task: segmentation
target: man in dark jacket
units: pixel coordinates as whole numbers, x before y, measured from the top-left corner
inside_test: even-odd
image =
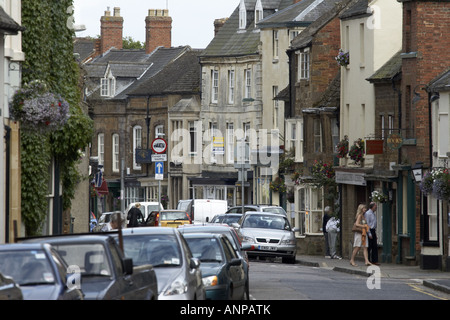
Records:
[[[328,236],[328,232],[326,231],[326,227],[327,223],[330,218],[330,213],[331,209],[328,205],[326,208],[325,206],[323,219],[322,230],[324,235],[325,245],[325,257],[327,258],[331,258],[329,245]]]
[[[128,213],[127,218],[129,221],[128,226],[126,227],[130,228],[134,227],[138,227],[140,226],[139,221],[144,222],[144,218],[142,213],[139,208],[141,207],[140,203],[136,203],[135,206],[130,209]]]

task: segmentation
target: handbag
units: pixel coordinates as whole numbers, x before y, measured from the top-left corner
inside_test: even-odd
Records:
[[[352,232],[355,232],[362,233],[363,229],[362,231],[362,227],[357,226],[356,223],[356,221],[353,225],[352,230]]]

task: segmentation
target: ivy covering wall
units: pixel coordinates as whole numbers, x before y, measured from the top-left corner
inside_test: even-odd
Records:
[[[79,150],[83,151],[92,139],[93,131],[93,122],[83,111],[80,104],[81,100],[81,94],[79,82],[79,68],[73,56],[73,41],[74,31],[68,27],[68,20],[72,13],[73,0],[22,0],[22,26],[26,28],[22,35],[22,45],[25,56],[25,61],[22,68],[22,85],[38,80],[45,82],[50,92],[61,95],[70,105],[70,117],[65,125],[58,130],[50,133],[26,130],[21,131],[22,203],[22,219],[25,225],[27,236],[36,235],[41,233],[42,226],[48,211],[48,203],[47,196],[49,192],[50,168],[53,159],[59,164],[63,193],[63,210],[70,209],[77,185],[80,181],[81,177],[77,170],[77,164],[80,159]]]

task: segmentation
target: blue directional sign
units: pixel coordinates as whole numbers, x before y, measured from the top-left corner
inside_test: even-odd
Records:
[[[164,172],[164,162],[155,162],[155,179],[159,180],[163,180]]]

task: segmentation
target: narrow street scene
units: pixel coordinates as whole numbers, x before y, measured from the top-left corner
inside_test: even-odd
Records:
[[[0,147],[0,300],[171,300],[173,316],[227,317],[233,315],[280,317],[291,301],[450,300],[450,0],[239,0],[155,1],[119,0],[0,0],[0,64],[0,120],[3,130]]]

